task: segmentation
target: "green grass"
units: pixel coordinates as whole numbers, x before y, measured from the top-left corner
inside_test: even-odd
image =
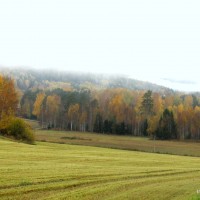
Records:
[[[198,199],[196,192],[200,187],[200,159],[196,157],[189,157],[148,153],[122,150],[103,148],[75,145],[39,142],[35,145],[31,145],[9,141],[0,138],[0,200],[8,199],[12,200],[47,199],[93,200],[100,199],[104,200],[145,199],[178,199],[182,200],[187,199]]]
[[[123,136],[110,135],[90,133],[76,132],[53,131],[35,130],[36,140],[41,141],[46,141],[51,142],[71,144],[82,145],[93,146],[113,148],[119,149],[134,150],[146,152],[152,152],[170,154],[179,155],[196,156],[200,156],[200,142],[182,141],[166,141],[152,140],[148,138],[137,137]]]

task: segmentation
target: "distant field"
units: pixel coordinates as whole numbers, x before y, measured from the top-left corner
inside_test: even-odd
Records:
[[[103,148],[75,145],[49,143],[45,142],[39,142],[35,145],[29,145],[0,139],[0,199],[21,200],[57,199],[84,200],[124,200],[128,199],[145,200],[177,199],[181,200],[188,199],[198,199],[196,192],[200,187],[200,159],[196,157],[190,157],[167,155],[138,152]]]
[[[37,141],[44,141],[60,143],[73,144],[93,146],[113,148],[131,150],[135,150],[147,152],[153,152],[180,155],[196,156],[200,156],[200,143],[188,141],[184,142],[178,141],[157,141],[159,140],[154,141],[150,139],[146,138],[137,137],[123,136],[118,136],[99,134],[90,133],[76,132],[71,132],[51,131],[37,130],[35,132]]]

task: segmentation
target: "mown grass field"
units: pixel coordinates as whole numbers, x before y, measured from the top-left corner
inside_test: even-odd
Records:
[[[61,144],[42,142],[37,142],[36,145],[31,145],[9,141],[4,139],[0,139],[0,200],[11,199],[11,200],[48,199],[93,200],[100,199],[116,200],[133,199],[155,199],[178,199],[182,200],[191,198],[198,199],[196,192],[200,187],[200,159],[197,157],[190,157],[158,154],[121,150],[77,145]]]
[[[133,150],[148,152],[155,152],[160,153],[180,155],[195,156],[200,156],[200,142],[183,141],[166,141],[152,140],[148,138],[137,137],[123,136],[110,135],[90,133],[76,132],[49,131],[41,130],[35,131],[36,139],[40,141],[44,141],[60,143],[72,144],[92,146],[104,147],[120,149]]]

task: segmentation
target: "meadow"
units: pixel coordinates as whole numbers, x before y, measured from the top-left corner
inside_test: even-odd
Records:
[[[36,140],[43,141],[59,143],[73,144],[80,145],[94,146],[110,148],[119,149],[131,150],[156,153],[172,154],[176,155],[193,156],[200,156],[200,142],[188,140],[180,141],[175,140],[170,141],[154,140],[148,138],[140,137],[124,136],[110,135],[93,133],[81,132],[59,131],[39,130],[35,130]]]
[[[200,197],[195,193],[200,187],[200,160],[198,157],[180,156],[149,153],[87,146],[41,142],[37,142],[33,145],[15,142],[0,138],[0,200],[8,199],[25,200],[35,199],[64,199],[77,200],[81,199],[85,200],[108,199],[110,200],[115,199],[119,200],[123,199],[178,199],[182,200],[187,199],[197,199]]]

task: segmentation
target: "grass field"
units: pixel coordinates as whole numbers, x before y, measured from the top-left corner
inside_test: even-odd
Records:
[[[11,199],[11,200],[48,199],[92,200],[101,199],[115,200],[134,199],[155,199],[178,199],[182,200],[191,198],[198,199],[196,192],[200,187],[200,159],[196,157],[191,157],[168,155],[139,152],[113,149],[74,145],[43,142],[37,142],[36,145],[31,145],[9,141],[4,139],[0,139],[0,200]]]
[[[200,156],[200,143],[198,142],[184,141],[186,142],[176,141],[160,141],[156,140],[156,141],[146,138],[137,137],[123,136],[109,135],[101,134],[97,134],[78,132],[71,132],[51,131],[38,130],[34,133],[36,134],[36,139],[40,141],[56,142],[59,143],[74,144],[91,146],[95,146],[104,147],[122,149],[131,150],[135,150],[147,152],[153,152],[171,154],[179,155],[196,156]]]

